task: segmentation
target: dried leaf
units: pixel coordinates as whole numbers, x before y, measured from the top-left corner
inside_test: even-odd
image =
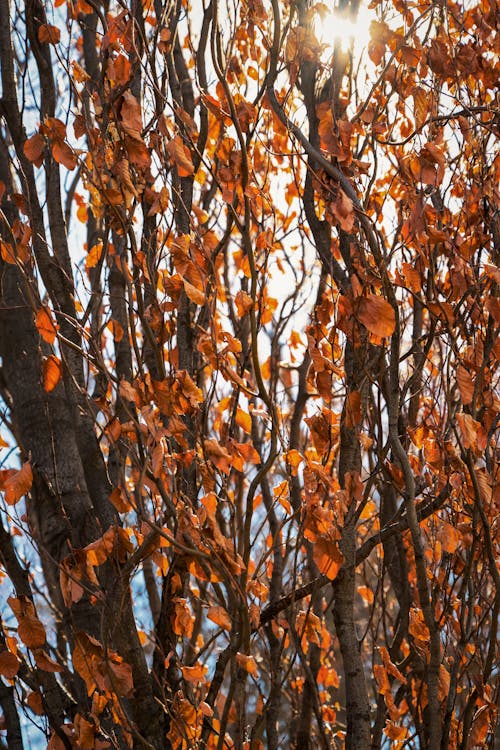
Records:
[[[176,166],[178,173],[180,177],[186,177],[194,173],[194,167],[192,161],[190,152],[183,142],[180,136],[177,135],[166,144],[166,149]]]
[[[20,662],[14,654],[7,650],[2,650],[0,653],[0,674],[8,679],[13,679],[18,672],[20,666]]]
[[[4,486],[5,500],[8,505],[15,505],[31,488],[33,480],[33,476],[30,462],[25,462],[20,470],[16,471],[5,481]]]
[[[54,25],[46,24],[41,24],[38,29],[38,38],[41,44],[48,43],[53,45],[57,44],[60,40],[60,29]]]
[[[37,133],[25,141],[23,148],[24,153],[30,162],[34,163],[36,167],[41,167],[44,159],[45,145],[45,140],[40,133]]]
[[[389,302],[383,298],[374,294],[369,294],[365,297],[359,298],[357,316],[361,323],[367,328],[369,332],[381,338],[388,337],[392,335],[395,329],[395,314],[393,309]]]

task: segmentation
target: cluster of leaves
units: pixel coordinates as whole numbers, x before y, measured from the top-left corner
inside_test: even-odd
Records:
[[[236,4],[106,0],[28,0],[23,4],[0,0],[2,98],[0,102],[0,395],[2,399],[0,563],[9,605],[0,628],[0,740],[19,750],[36,726],[46,734],[48,750],[103,750],[107,748],[382,748],[473,749],[494,742],[499,695],[497,634],[500,615],[498,425],[500,236],[495,88],[499,74],[494,0],[460,4],[373,0],[368,49],[317,38],[332,9],[321,3],[244,0]],[[354,0],[339,3],[338,16],[352,20],[368,10]]]

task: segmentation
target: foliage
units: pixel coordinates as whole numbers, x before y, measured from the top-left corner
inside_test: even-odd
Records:
[[[32,729],[20,731],[23,714],[46,733],[49,750],[124,748],[399,748],[460,749],[493,746],[498,707],[498,624],[500,616],[498,426],[500,231],[498,208],[497,10],[494,1],[373,0],[368,10],[356,0],[340,0],[336,20],[371,19],[368,48],[334,34],[330,6],[297,0],[241,0],[237,3],[85,0],[0,0],[1,117],[0,142],[0,394],[3,400],[0,559],[7,597],[0,632],[0,738],[9,750],[23,749]]]

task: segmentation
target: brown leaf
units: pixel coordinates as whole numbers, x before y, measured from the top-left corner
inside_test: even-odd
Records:
[[[369,294],[359,299],[357,316],[361,323],[367,328],[369,332],[381,338],[388,337],[392,335],[395,329],[395,314],[393,309],[389,302],[382,297],[373,294]]]
[[[37,691],[29,693],[26,699],[26,704],[35,715],[39,716],[43,716],[45,712],[42,696],[40,692]]]
[[[18,634],[23,643],[30,649],[37,649],[44,645],[46,640],[46,634],[45,629],[41,621],[36,617],[27,616],[20,619],[18,623]]]
[[[57,662],[53,660],[47,655],[43,649],[34,649],[33,653],[37,666],[41,669],[48,672],[52,673],[61,672],[62,668]]]
[[[192,161],[190,152],[183,142],[180,136],[178,134],[166,144],[166,149],[177,168],[178,173],[180,177],[185,177],[194,173],[194,167]]]
[[[44,159],[45,145],[45,140],[40,133],[37,133],[25,141],[23,148],[24,153],[30,162],[34,163],[36,167],[41,167]]]
[[[13,679],[18,672],[20,666],[20,662],[14,654],[7,650],[0,651],[0,674],[8,679]]]
[[[185,293],[189,299],[197,305],[202,306],[206,303],[206,297],[204,293],[198,289],[184,278],[182,278]]]
[[[469,371],[461,365],[458,365],[456,373],[458,385],[462,402],[465,406],[472,402],[474,391],[474,383]]]
[[[427,91],[421,87],[416,86],[413,90],[412,94],[414,103],[413,111],[414,115],[416,129],[420,130],[426,122],[429,110],[431,99]]]
[[[361,391],[352,391],[347,394],[345,405],[346,427],[350,429],[359,425],[362,421],[361,404]]]
[[[52,154],[56,162],[63,165],[67,169],[71,171],[75,169],[78,163],[76,154],[68,144],[61,140],[54,140],[52,144]]]
[[[60,40],[60,29],[53,25],[47,24],[43,24],[39,26],[38,33],[38,38],[41,44],[46,43],[56,45]]]
[[[462,413],[457,413],[456,417],[462,437],[464,449],[468,449],[471,448],[476,455],[480,455],[485,450],[487,443],[487,436],[483,426],[473,418],[470,414]]]

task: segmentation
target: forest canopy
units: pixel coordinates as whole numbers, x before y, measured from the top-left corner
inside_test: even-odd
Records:
[[[500,285],[498,9],[494,0],[388,0],[321,2],[286,0],[0,0],[0,750],[231,750],[379,749],[466,750],[496,746],[500,695],[498,631],[500,611],[499,361]]]

